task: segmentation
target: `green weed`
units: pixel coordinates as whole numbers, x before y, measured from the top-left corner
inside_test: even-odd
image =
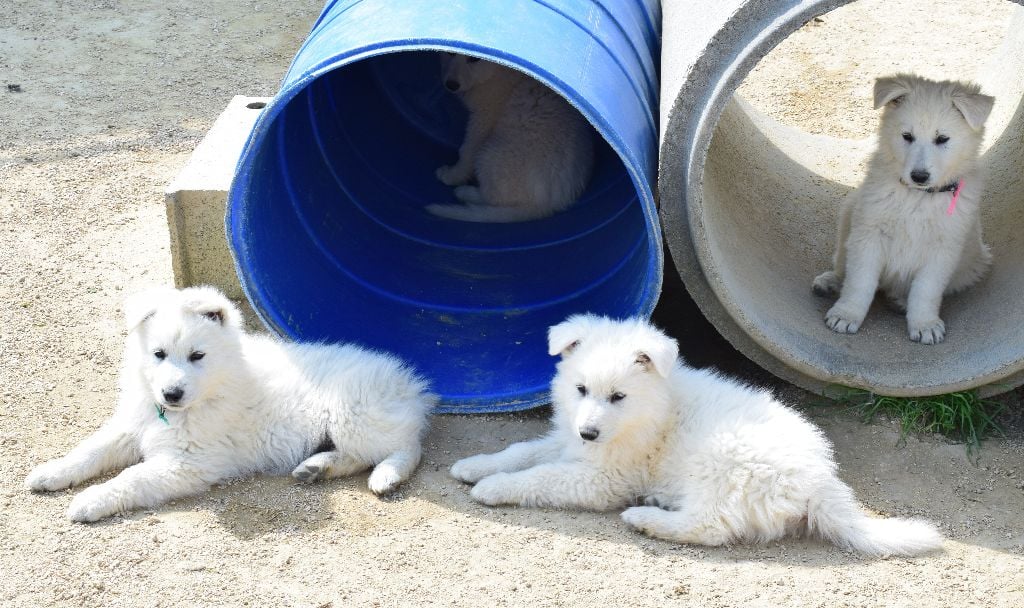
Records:
[[[900,441],[904,442],[909,433],[937,433],[965,444],[968,457],[976,457],[983,440],[994,435],[1004,436],[1004,431],[995,419],[1006,406],[1001,402],[979,397],[975,390],[923,397],[892,397],[875,394],[869,391],[839,386],[827,396],[842,405],[859,410],[865,423],[872,422],[879,414],[898,421],[901,429]]]

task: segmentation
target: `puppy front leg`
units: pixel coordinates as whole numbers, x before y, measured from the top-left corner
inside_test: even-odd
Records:
[[[626,499],[615,491],[608,476],[590,465],[572,462],[557,462],[538,465],[528,469],[512,473],[497,473],[480,480],[470,491],[472,498],[478,502],[492,506],[504,504],[538,507],[571,508],[600,511],[625,504]]]
[[[468,119],[465,138],[459,150],[459,160],[453,165],[439,167],[436,172],[437,178],[443,183],[450,186],[457,186],[465,184],[471,180],[474,172],[476,157],[488,134],[488,130],[481,112],[472,112]]]
[[[130,467],[111,480],[85,489],[73,498],[67,513],[70,520],[81,522],[92,522],[117,513],[126,512],[137,508],[157,506],[170,500],[195,494],[208,488],[210,483],[199,469],[165,458],[155,458]]]
[[[462,459],[453,464],[450,470],[451,476],[463,482],[474,483],[495,473],[520,471],[542,463],[555,460],[561,452],[563,443],[549,436],[528,441],[516,443],[499,452],[492,454],[480,454]]]
[[[919,271],[912,281],[907,300],[907,321],[909,337],[913,341],[925,344],[939,344],[945,339],[945,325],[939,314],[943,295],[957,262],[942,256],[935,259]]]
[[[63,457],[38,465],[30,472],[25,481],[25,486],[32,491],[54,491],[78,484],[109,471],[126,467],[139,461],[141,457],[135,440],[118,426],[108,422]]]
[[[839,299],[826,313],[825,322],[828,327],[839,333],[856,333],[861,325],[873,300],[878,286],[883,264],[881,247],[870,241],[860,241],[852,248],[847,245],[847,259],[846,274]]]

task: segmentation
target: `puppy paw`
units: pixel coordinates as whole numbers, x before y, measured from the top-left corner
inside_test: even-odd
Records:
[[[472,484],[477,482],[493,472],[486,465],[487,455],[477,455],[459,460],[450,467],[449,472],[452,477],[463,482]]]
[[[473,205],[483,204],[483,197],[478,187],[470,185],[460,185],[454,189],[454,195],[456,199],[466,204]]]
[[[825,323],[829,328],[838,333],[854,334],[858,331],[863,320],[863,316],[857,316],[842,308],[838,304],[829,309],[825,317]]]
[[[943,321],[939,318],[935,318],[924,322],[913,323],[908,321],[909,336],[912,341],[930,345],[940,343],[944,340],[945,334],[945,326]]]
[[[27,489],[37,492],[50,491],[55,491],[67,488],[73,485],[73,478],[63,465],[62,467],[60,462],[55,460],[36,466],[29,474],[26,478],[24,484]]]
[[[431,204],[425,206],[424,209],[429,213],[436,216],[451,219],[459,219],[459,215],[462,211],[462,206],[456,205]]]
[[[378,495],[386,494],[395,490],[399,484],[403,481],[397,470],[392,465],[385,463],[381,463],[375,467],[369,477],[368,482],[369,489],[374,493]]]
[[[70,520],[77,522],[93,522],[113,514],[119,510],[111,502],[102,486],[92,486],[79,493],[72,501],[66,514]]]
[[[506,480],[507,474],[503,473],[498,473],[484,478],[478,481],[469,492],[472,499],[479,503],[490,506],[494,506],[508,503],[510,500],[506,486]]]
[[[621,513],[621,517],[624,522],[641,533],[649,534],[665,512],[658,507],[648,506],[638,506],[636,507],[630,507]]]
[[[435,172],[436,177],[444,184],[450,186],[456,186],[464,184],[470,180],[471,174],[471,170],[467,170],[462,168],[457,165],[441,166]]]
[[[324,471],[322,466],[306,462],[302,462],[294,469],[291,474],[295,479],[302,483],[312,483],[319,480],[323,477]]]
[[[822,297],[836,297],[840,292],[842,283],[837,274],[833,271],[827,271],[817,276],[814,280],[812,286],[812,292],[816,295]]]

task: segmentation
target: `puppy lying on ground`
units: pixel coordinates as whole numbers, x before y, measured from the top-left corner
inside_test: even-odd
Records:
[[[622,514],[623,521],[652,536],[682,543],[721,545],[737,542],[768,542],[787,534],[814,533],[844,548],[869,555],[913,555],[941,547],[942,537],[932,525],[919,520],[868,518],[860,509],[850,488],[837,477],[830,445],[818,429],[764,391],[747,388],[712,372],[690,369],[677,360],[677,343],[642,320],[617,321],[589,315],[572,317],[549,330],[549,351],[563,356],[552,384],[553,428],[546,437],[513,445],[496,454],[475,456],[458,461],[450,468],[454,478],[474,484],[470,495],[480,503],[600,510],[619,509],[642,500],[645,505],[628,508]]]
[[[446,185],[455,186],[455,196],[466,205],[430,205],[425,208],[434,215],[471,222],[518,222],[546,217],[571,206],[584,191],[590,179],[594,158],[592,128],[575,108],[546,86],[517,70],[477,58],[447,53],[445,57],[444,85],[459,96],[470,113],[466,133],[456,165],[439,167],[436,177]],[[475,178],[478,185],[468,184]]]
[[[979,208],[983,186],[977,163],[984,125],[995,99],[980,93],[978,86],[950,81],[937,82],[910,75],[877,79],[874,92],[875,108],[885,106],[878,129],[879,143],[870,160],[864,183],[846,199],[840,212],[838,236],[833,269],[815,278],[812,291],[821,296],[841,295],[825,316],[826,325],[838,333],[857,333],[879,287],[896,307],[905,312],[910,340],[927,344],[942,343],[947,329],[939,314],[943,295],[963,290],[978,281],[990,265],[991,255],[982,238]]]
[[[298,344],[243,333],[241,314],[231,302],[213,288],[153,291],[131,299],[126,307],[128,333],[116,412],[100,429],[65,456],[36,467],[26,478],[26,486],[33,491],[53,491],[76,485],[111,470],[125,469],[111,480],[85,489],[73,499],[67,514],[73,521],[94,521],[113,514],[156,505],[206,490],[219,481],[260,472],[287,473],[304,482],[349,475],[373,467],[368,486],[377,494],[388,492],[410,476],[420,460],[422,438],[434,397],[426,392],[428,384],[395,358],[348,345]]]

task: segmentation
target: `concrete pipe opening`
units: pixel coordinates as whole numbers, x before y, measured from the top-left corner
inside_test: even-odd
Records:
[[[1024,221],[1024,9],[1017,2],[957,3],[957,10],[969,4],[996,22],[939,34],[932,41],[906,13],[916,9],[927,22],[937,9],[868,0],[856,3],[836,1],[774,2],[723,2],[706,11],[695,28],[692,22],[698,2],[665,3],[661,129],[660,202],[666,240],[683,281],[703,313],[736,348],[771,372],[810,390],[823,392],[831,385],[846,385],[897,396],[936,394],[977,387],[990,395],[1024,383],[1024,241],[1018,237]],[[996,259],[986,279],[966,292],[944,299],[942,311],[949,332],[944,343],[928,347],[908,340],[904,316],[886,308],[878,297],[857,335],[838,335],[824,326],[823,317],[833,300],[813,296],[809,286],[816,275],[830,267],[840,202],[863,178],[863,164],[874,145],[870,138],[838,137],[810,132],[806,118],[786,119],[783,112],[767,113],[735,92],[759,62],[799,29],[801,36],[832,36],[822,45],[831,53],[851,52],[850,69],[877,68],[858,83],[861,101],[870,113],[870,88],[874,77],[901,71],[977,82],[998,101],[988,122],[981,156],[987,182],[982,207],[984,233]],[[976,48],[991,47],[985,57],[972,57],[978,68],[964,74],[961,64],[931,50],[942,45],[972,48],[967,37],[993,31],[1007,32],[1001,40],[978,41]],[[912,28],[885,27],[865,38],[841,40],[857,28],[843,28],[844,20],[868,18],[915,24]],[[813,74],[790,97],[815,96],[815,83],[846,78],[839,67],[834,74]],[[817,106],[821,123],[841,124],[843,116],[838,109]],[[960,23],[976,23],[962,14],[953,18]],[[696,29],[702,36],[679,34]]]

